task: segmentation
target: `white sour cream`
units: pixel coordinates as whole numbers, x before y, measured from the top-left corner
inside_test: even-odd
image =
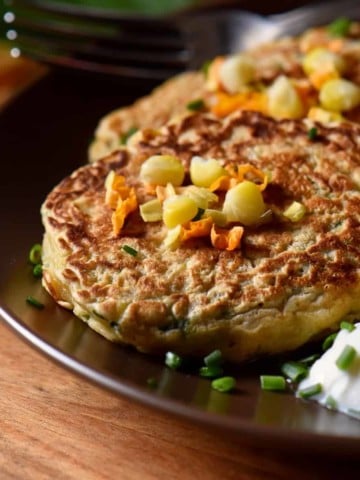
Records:
[[[301,396],[299,392],[315,385],[320,384],[322,389],[320,393],[310,397],[311,400],[315,400],[322,405],[360,419],[360,323],[356,323],[353,331],[342,329],[339,331],[333,344],[312,366],[307,377],[299,384],[296,394],[299,398]],[[354,359],[346,370],[341,369],[335,364],[347,345],[353,347],[356,351],[356,355]]]

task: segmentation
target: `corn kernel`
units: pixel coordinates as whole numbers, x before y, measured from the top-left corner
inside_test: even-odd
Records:
[[[167,234],[163,242],[165,247],[172,249],[176,249],[180,244],[181,240],[182,229],[181,225],[177,225],[176,227],[172,228],[167,231]]]
[[[219,74],[220,80],[222,85],[227,92],[234,94],[242,91],[244,87],[253,81],[255,77],[255,68],[254,61],[249,57],[240,54],[227,57],[220,67]]]
[[[215,204],[218,200],[218,196],[212,192],[207,189],[202,187],[198,187],[194,185],[190,185],[183,190],[183,194],[194,200],[198,208],[207,209],[210,204]]]
[[[258,187],[255,183],[248,181],[243,181],[231,189],[227,192],[223,206],[223,210],[229,222],[239,222],[246,226],[256,224],[264,213],[266,208],[262,195]]]
[[[213,221],[215,225],[220,227],[224,227],[226,226],[228,222],[227,217],[224,212],[214,209],[205,209],[204,216],[206,217],[210,217]]]
[[[163,208],[163,220],[165,224],[168,228],[173,228],[177,226],[177,225],[181,225],[193,219],[198,211],[198,207],[195,201],[188,197],[184,195],[179,195],[168,198],[164,201]]]
[[[140,206],[139,210],[140,210],[141,219],[142,218],[144,222],[154,222],[162,220],[162,207],[161,203],[159,199],[153,199],[141,205]]]
[[[226,174],[226,172],[219,162],[215,159],[205,159],[199,156],[194,156],[191,161],[190,168],[190,175],[192,183],[197,186],[202,187],[208,187],[218,178]]]
[[[344,79],[334,79],[326,82],[322,87],[320,91],[319,98],[322,105],[325,109],[337,111],[347,111],[354,108],[360,104],[360,87],[354,83]]]
[[[168,183],[178,186],[182,184],[185,174],[184,168],[180,160],[173,156],[169,155],[155,155],[148,158],[142,165],[140,171],[140,178],[143,182],[152,184],[165,186]]]
[[[346,64],[344,58],[340,55],[325,48],[319,47],[313,49],[304,56],[302,63],[303,68],[305,72],[308,76],[318,71],[328,71],[335,70],[340,74],[344,73],[346,68]]]
[[[283,75],[276,79],[272,85],[267,89],[268,105],[268,112],[272,117],[279,118],[289,118],[294,119],[302,117],[304,109],[301,99],[290,79]]]
[[[298,202],[294,201],[282,214],[292,222],[297,222],[301,220],[304,216],[306,212],[306,209],[304,205]]]
[[[344,121],[344,117],[338,112],[331,111],[318,107],[312,107],[309,111],[307,117],[313,120],[324,123],[335,122],[339,122]]]

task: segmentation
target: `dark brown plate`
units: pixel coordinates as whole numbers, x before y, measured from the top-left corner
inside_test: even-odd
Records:
[[[61,178],[86,161],[86,149],[99,117],[115,106],[127,104],[148,91],[153,85],[129,85],[118,83],[105,83],[100,79],[90,79],[86,76],[70,77],[51,74],[10,105],[0,116],[1,174],[1,227],[0,312],[3,318],[18,334],[51,358],[96,384],[140,402],[187,418],[235,436],[245,442],[267,447],[291,449],[295,447],[310,451],[357,455],[360,451],[360,422],[344,415],[331,412],[312,403],[298,400],[290,393],[282,394],[262,392],[259,387],[259,374],[274,371],[277,364],[255,363],[249,366],[229,367],[229,372],[235,374],[238,380],[236,393],[222,394],[211,389],[210,382],[197,376],[191,369],[179,372],[173,371],[164,366],[163,359],[143,355],[131,349],[110,343],[92,331],[82,322],[65,310],[57,306],[42,289],[39,280],[34,279],[27,261],[28,252],[33,243],[41,241],[42,231],[39,213],[40,206],[47,193]],[[26,295],[33,295],[46,304],[45,308],[40,312],[25,303]],[[158,387],[152,390],[146,385],[149,377],[158,379]]]

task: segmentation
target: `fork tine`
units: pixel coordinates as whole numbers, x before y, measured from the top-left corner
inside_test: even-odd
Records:
[[[78,67],[96,71],[100,68],[101,72],[131,77],[165,79],[185,69],[189,60],[189,51],[185,49],[183,39],[177,28],[172,25],[165,25],[163,21],[153,22],[127,18],[110,22],[103,22],[98,18],[94,21],[75,17],[69,12],[53,13],[51,9],[46,9],[45,14],[38,2],[27,2],[19,0],[15,0],[14,18],[10,38],[17,51],[48,63],[64,66]]]

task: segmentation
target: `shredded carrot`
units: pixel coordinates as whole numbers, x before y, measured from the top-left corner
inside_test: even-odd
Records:
[[[213,224],[210,235],[212,245],[216,248],[223,250],[232,251],[239,247],[241,242],[242,237],[245,229],[241,226],[235,226],[230,229],[224,229],[217,227]]]
[[[213,191],[220,190],[226,191],[238,184],[246,179],[246,175],[250,174],[253,178],[254,176],[256,180],[260,180],[262,182],[258,186],[261,192],[267,187],[268,182],[268,178],[266,174],[260,170],[249,164],[246,164],[235,167],[230,165],[230,166],[225,167],[229,175],[222,176],[217,179],[210,185],[209,190],[213,192]]]
[[[320,70],[318,70],[309,75],[309,79],[311,83],[316,89],[320,89],[323,85],[326,82],[333,79],[339,78],[339,74],[335,68],[323,68]]]
[[[200,237],[209,235],[213,224],[213,221],[211,217],[207,217],[196,221],[190,222],[186,225],[183,225],[182,228],[181,241],[185,241],[191,238]]]
[[[115,210],[112,215],[112,219],[113,231],[115,235],[119,234],[124,224],[126,217],[137,208],[138,204],[134,188],[130,188],[129,196],[125,200],[119,197],[117,206]]]
[[[232,95],[222,92],[216,92],[216,101],[211,108],[211,112],[218,117],[224,117],[237,110],[247,110],[258,111],[264,113],[267,111],[267,103],[266,96],[263,92],[252,91],[240,93]]]
[[[333,52],[337,53],[342,51],[344,47],[344,39],[340,38],[336,38],[336,39],[331,40],[328,45],[329,50],[333,51]]]

